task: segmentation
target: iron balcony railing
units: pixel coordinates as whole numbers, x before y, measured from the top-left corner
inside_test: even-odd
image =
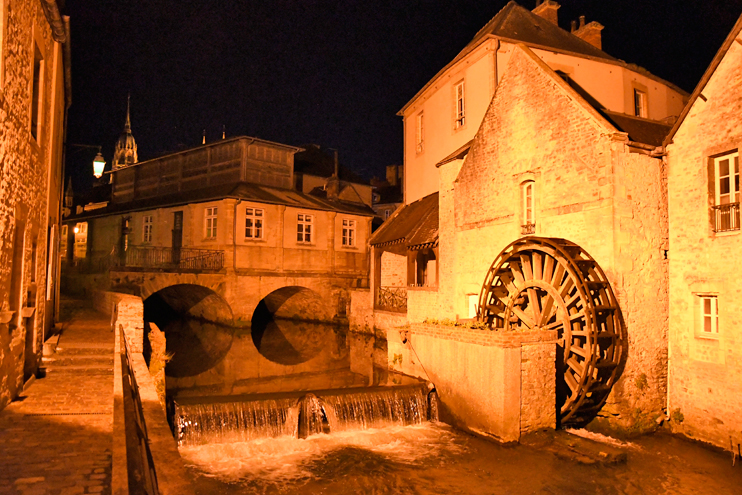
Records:
[[[740,230],[740,202],[712,206],[712,209],[714,213],[714,232],[720,232]]]
[[[528,222],[528,223],[521,225],[521,231],[522,235],[527,235],[534,234],[535,232],[535,228],[536,224],[531,222]]]
[[[376,308],[379,309],[396,312],[407,312],[407,287],[378,287],[376,302]]]

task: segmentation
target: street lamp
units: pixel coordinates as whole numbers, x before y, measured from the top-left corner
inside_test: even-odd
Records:
[[[100,179],[103,174],[103,171],[106,164],[105,160],[102,155],[101,151],[99,146],[98,151],[96,156],[93,161],[93,170],[94,170],[93,174],[96,179]]]

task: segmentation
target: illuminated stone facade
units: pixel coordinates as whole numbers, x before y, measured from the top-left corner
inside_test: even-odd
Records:
[[[695,438],[737,451],[742,440],[742,286],[740,279],[742,268],[739,205],[739,160],[742,144],[742,18],[740,18],[693,94],[690,103],[667,143],[668,161],[669,219],[669,285],[670,295],[669,344],[670,358],[668,403],[673,430]]]
[[[34,374],[40,361],[44,336],[53,324],[57,284],[58,255],[57,246],[61,188],[62,139],[64,135],[65,113],[69,99],[66,67],[68,63],[63,44],[67,38],[67,20],[62,18],[53,2],[34,1],[18,2],[0,1],[0,164],[2,168],[0,183],[0,409],[22,392],[24,382]]]

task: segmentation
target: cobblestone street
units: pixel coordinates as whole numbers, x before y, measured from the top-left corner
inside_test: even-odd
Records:
[[[56,353],[44,358],[47,375],[30,384],[19,399],[0,412],[0,494],[53,494],[110,493],[112,425],[113,355],[114,338],[108,318],[90,309],[75,308],[70,320],[64,322]]]

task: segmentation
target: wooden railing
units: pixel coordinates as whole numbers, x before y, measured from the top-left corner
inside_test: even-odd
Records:
[[[378,287],[375,307],[378,309],[397,312],[407,312],[407,287]]]
[[[740,230],[740,202],[721,205],[716,205],[712,207],[714,214],[714,232],[719,232]]]

